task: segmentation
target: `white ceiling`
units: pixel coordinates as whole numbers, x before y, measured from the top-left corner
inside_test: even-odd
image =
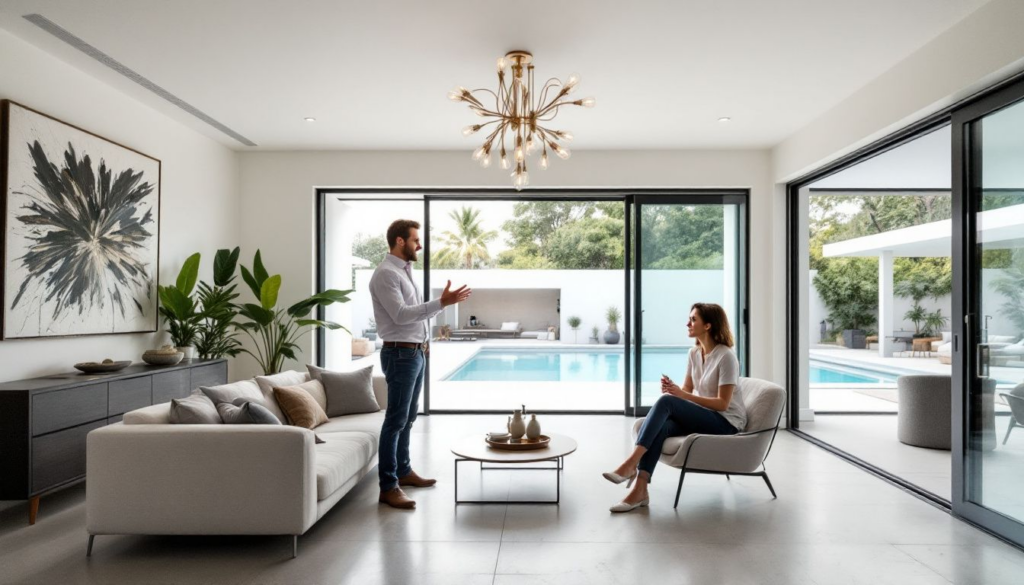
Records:
[[[765,148],[786,138],[984,4],[988,0],[742,0],[642,2],[523,0],[516,2],[452,1],[174,0],[5,0],[0,6],[0,26],[231,147],[245,149],[239,143],[77,51],[21,18],[37,12],[265,149],[472,149],[476,140],[462,137],[459,130],[476,119],[468,110],[445,99],[452,86],[493,87],[495,58],[514,48],[533,52],[538,79],[578,72],[582,77],[579,96],[595,95],[598,108],[565,112],[557,120],[577,135],[574,147],[588,149]],[[721,116],[732,116],[732,123],[718,123]]]

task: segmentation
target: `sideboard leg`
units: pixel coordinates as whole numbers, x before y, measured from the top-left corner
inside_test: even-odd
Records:
[[[29,501],[29,525],[35,525],[39,508],[40,496],[33,496]]]

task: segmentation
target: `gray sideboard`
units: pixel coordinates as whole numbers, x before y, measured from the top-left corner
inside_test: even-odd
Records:
[[[186,360],[174,366],[152,366],[137,363],[113,374],[91,374],[67,373],[24,380],[0,383],[0,500],[29,500],[29,522],[34,525],[41,495],[81,480],[85,477],[86,436],[91,430],[121,421],[124,412],[186,396],[196,387],[227,383],[227,360]]]

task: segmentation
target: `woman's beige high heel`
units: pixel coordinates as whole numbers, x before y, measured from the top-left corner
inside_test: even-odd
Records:
[[[605,479],[615,484],[620,484],[624,482],[629,482],[625,485],[627,489],[631,487],[639,472],[635,468],[630,476],[621,476],[613,472],[605,472],[602,474]]]

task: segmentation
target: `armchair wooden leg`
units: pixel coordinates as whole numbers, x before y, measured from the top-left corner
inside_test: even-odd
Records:
[[[1014,418],[1010,417],[1008,428],[1002,444],[1005,445],[1009,437],[1011,432],[1016,424]]]
[[[765,482],[773,497],[777,499],[776,493],[770,481],[766,472],[762,472],[761,475]]]
[[[731,481],[731,478],[729,474],[725,474],[726,479],[730,481]]]
[[[89,535],[89,538],[87,548],[87,557],[91,557],[94,542],[95,536],[96,535]]]
[[[678,503],[680,496],[683,483],[685,476],[685,469],[681,469],[680,477],[676,495],[674,505],[673,507],[676,508],[678,507]]]

